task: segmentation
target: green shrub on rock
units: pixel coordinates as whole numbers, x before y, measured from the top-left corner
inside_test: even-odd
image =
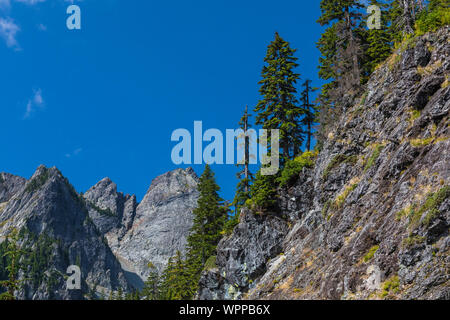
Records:
[[[431,31],[432,32],[437,31],[441,27],[448,25],[450,25],[450,8],[438,5],[433,8],[425,10],[421,13],[418,20],[417,20],[415,25],[416,29],[416,35],[420,35],[419,36]]]
[[[204,270],[210,270],[216,268],[217,268],[216,261],[216,256],[210,256],[205,263],[204,268]]]
[[[293,160],[288,161],[285,166],[285,167],[281,173],[281,176],[276,180],[282,188],[292,183],[298,176],[304,168],[310,168],[314,166],[314,161],[317,154],[313,152],[309,151],[304,153]]]

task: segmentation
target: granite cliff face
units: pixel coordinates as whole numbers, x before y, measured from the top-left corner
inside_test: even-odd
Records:
[[[22,189],[26,182],[26,179],[6,173],[0,173],[0,203],[5,203],[9,201],[15,193],[16,193],[21,189]]]
[[[104,179],[85,193],[84,197],[88,203],[89,213],[94,222],[105,236],[110,247],[135,286],[141,288],[148,275],[148,263],[152,262],[161,272],[166,265],[168,259],[175,255],[177,251],[184,252],[187,238],[193,222],[192,210],[197,205],[198,193],[197,188],[198,178],[193,170],[190,168],[185,170],[179,169],[164,174],[154,179],[147,193],[141,203],[137,204],[135,196],[130,196],[117,193],[117,186],[108,179]]]
[[[198,299],[450,299],[450,233],[450,161],[449,120],[450,98],[450,31],[448,27],[434,34],[428,34],[412,40],[405,44],[373,74],[363,95],[358,97],[346,96],[340,102],[343,111],[318,154],[314,169],[304,169],[294,184],[278,191],[278,211],[261,215],[243,209],[240,223],[231,235],[221,240],[217,249],[216,268],[204,271],[200,283]]]
[[[175,255],[177,250],[184,251],[187,236],[192,225],[192,210],[196,205],[198,194],[196,188],[198,179],[192,169],[176,170],[165,174],[155,179],[142,202],[138,204],[135,196],[125,195],[117,191],[117,186],[107,177],[83,194],[78,194],[57,169],[41,166],[28,181],[22,178],[5,173],[0,173],[0,244],[13,227],[20,232],[20,246],[25,252],[21,261],[25,268],[20,275],[21,279],[27,278],[23,290],[15,294],[22,299],[91,299],[109,295],[111,291],[129,292],[142,287],[148,271],[148,262],[152,262],[161,270],[165,265],[169,257]],[[66,268],[71,265],[77,265],[81,268],[82,290],[66,290]]]

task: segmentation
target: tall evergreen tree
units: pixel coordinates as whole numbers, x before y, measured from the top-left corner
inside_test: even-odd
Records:
[[[332,59],[332,63],[334,70],[333,77],[337,82],[335,88],[340,90],[334,94],[340,96],[360,84],[360,72],[359,59],[362,53],[360,46],[360,40],[357,35],[356,28],[361,27],[362,15],[361,11],[362,5],[358,0],[322,0],[320,6],[322,14],[318,21],[323,26],[330,26],[330,27],[319,42],[319,47],[323,50],[322,54],[325,58],[331,54],[333,55]],[[336,48],[330,53],[330,45],[324,46],[323,44],[331,43],[331,39],[336,40]],[[324,67],[329,68],[328,61]],[[326,61],[322,58],[321,63]],[[325,40],[324,36],[330,38]]]
[[[390,12],[391,24],[389,28],[391,32],[391,35],[396,42],[400,42],[403,38],[414,33],[414,24],[416,19],[418,15],[424,8],[424,2],[419,0],[393,0],[390,7]],[[434,0],[430,0],[429,3],[430,3]]]
[[[372,29],[366,31],[366,44],[364,68],[364,75],[367,79],[379,64],[386,60],[387,57],[391,54],[392,50],[392,39],[389,33],[388,27],[389,19],[389,15],[387,9],[389,5],[385,2],[378,0],[371,0],[369,4],[378,6],[381,10],[381,29]]]
[[[389,6],[388,15],[389,24],[388,28],[388,32],[390,36],[392,42],[401,42],[403,37],[402,18],[403,8],[402,10],[401,0],[392,0]]]
[[[413,27],[414,26],[415,14],[414,15],[415,1],[413,0],[400,0],[400,2],[402,10],[402,16],[401,23],[403,27],[403,32],[404,36],[415,33],[414,32]]]
[[[176,287],[172,284],[175,282],[174,279],[177,275],[174,271],[175,267],[174,261],[174,257],[170,257],[168,260],[166,267],[163,272],[161,276],[161,282],[159,287],[160,299],[163,300],[174,300],[174,298],[176,294],[174,291],[174,287]]]
[[[311,141],[313,134],[312,129],[314,124],[315,118],[315,112],[316,110],[315,105],[310,102],[311,94],[314,90],[310,85],[312,80],[306,80],[302,85],[303,89],[304,88],[301,94],[301,105],[304,115],[302,121],[302,125],[306,126],[306,136],[307,134],[306,148],[309,152],[311,149]],[[297,152],[296,154],[298,154],[298,150]]]
[[[319,60],[319,77],[327,81],[322,87],[318,97],[318,109],[317,120],[320,124],[316,132],[316,136],[319,147],[326,138],[329,127],[333,125],[336,113],[340,113],[338,101],[346,94],[352,91],[358,91],[361,80],[361,71],[360,62],[363,55],[361,46],[362,10],[362,6],[360,2],[356,0],[321,0],[320,6],[321,10],[321,15],[317,22],[326,28],[318,42],[317,47],[321,53]]]
[[[186,300],[191,299],[195,293],[196,288],[193,284],[193,278],[189,267],[179,251],[177,251],[176,255],[168,260],[168,264],[161,277],[162,279],[159,289],[161,300]]]
[[[241,163],[238,163],[238,167],[242,169],[237,173],[237,177],[239,180],[233,204],[235,207],[235,218],[238,217],[240,210],[247,200],[250,199],[250,186],[253,180],[253,174],[249,171],[250,157],[250,136],[247,134],[250,127],[249,118],[251,116],[248,112],[248,107],[246,107],[243,115],[239,122],[239,127],[243,130],[244,134],[243,141],[244,139],[244,145],[242,146],[244,150],[244,158]]]
[[[221,237],[221,233],[225,223],[229,206],[222,203],[224,201],[218,196],[219,186],[216,184],[214,174],[209,165],[206,165],[203,173],[200,178],[198,189],[200,193],[197,206],[193,211],[194,217],[194,223],[187,240],[187,248],[186,259],[184,259],[179,251],[175,256],[170,259],[158,282],[156,275],[149,277],[144,290],[143,294],[151,298],[156,290],[160,299],[167,300],[183,300],[192,299],[197,289],[199,279],[205,263],[210,256],[212,256]]]
[[[337,43],[338,41],[336,29],[336,25],[334,24],[327,28],[321,36],[317,44],[317,47],[322,54],[319,58],[319,77],[324,80],[329,81],[329,82],[323,85],[320,93],[322,105],[326,104],[328,107],[332,107],[331,92],[336,88],[337,84],[336,78],[337,78],[336,70],[337,68]]]
[[[296,51],[290,47],[289,43],[282,39],[278,33],[275,33],[275,38],[268,47],[266,56],[264,60],[266,64],[263,68],[262,73],[262,80],[258,83],[261,85],[260,92],[263,98],[259,102],[254,110],[257,114],[256,120],[256,124],[262,125],[264,129],[280,129],[280,146],[282,149],[282,163],[292,158],[294,145],[301,144],[299,137],[296,133],[299,128],[299,124],[300,110],[297,106],[296,91],[295,85],[300,76],[293,70],[299,65],[295,62],[298,60],[294,55]],[[269,150],[271,145],[269,137],[268,142]]]
[[[218,243],[221,238],[221,233],[228,215],[228,207],[223,205],[223,201],[220,197],[218,193],[220,189],[215,180],[214,174],[209,165],[206,165],[204,171],[199,180],[198,188],[200,195],[197,203],[197,207],[193,210],[194,218],[193,226],[187,240],[187,258],[188,268],[191,275],[192,292],[195,292],[200,275],[204,265],[207,260],[214,252]]]
[[[336,77],[336,63],[337,43],[338,41],[336,28],[336,24],[334,24],[329,27],[325,29],[324,34],[323,32],[317,44],[317,47],[321,53],[321,55],[319,58],[319,76],[321,79],[333,81]]]
[[[150,269],[150,272],[143,289],[141,293],[145,300],[158,300],[160,296],[160,279],[158,271],[154,264],[151,262],[149,262],[148,265]]]
[[[20,259],[24,252],[24,251],[20,249],[19,242],[19,236],[17,230],[12,229],[9,234],[6,238],[4,247],[7,249],[3,253],[3,257],[7,262],[6,270],[8,273],[8,279],[0,281],[0,287],[6,288],[6,292],[0,294],[0,300],[15,300],[15,291],[20,289],[22,281],[18,279],[18,276],[20,268]]]
[[[335,107],[335,93],[337,90],[338,85],[337,76],[337,42],[338,42],[336,29],[336,25],[334,24],[326,29],[317,43],[317,47],[321,53],[321,57],[319,57],[319,77],[329,82],[322,85],[317,100],[318,107],[317,122],[321,124],[316,132],[316,135],[319,145],[326,139],[327,127],[333,123],[334,119],[333,115]]]

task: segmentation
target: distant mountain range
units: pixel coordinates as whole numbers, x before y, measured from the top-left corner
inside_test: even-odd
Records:
[[[32,274],[32,280],[27,280],[18,296],[24,299],[74,299],[107,297],[113,291],[129,292],[141,289],[148,274],[149,261],[161,271],[165,266],[169,257],[174,256],[177,250],[184,252],[186,239],[193,222],[192,210],[196,205],[198,195],[197,186],[198,178],[192,169],[179,169],[162,175],[154,179],[142,202],[137,203],[135,195],[125,195],[117,190],[117,186],[108,178],[103,179],[84,194],[78,194],[68,181],[57,168],[47,168],[41,165],[29,180],[6,173],[0,173],[0,243],[13,227],[20,231],[21,244],[24,249],[36,253],[30,257],[24,257],[27,271],[22,273],[22,278],[29,278]],[[69,265],[79,265],[81,270],[82,290],[66,290],[66,270]]]

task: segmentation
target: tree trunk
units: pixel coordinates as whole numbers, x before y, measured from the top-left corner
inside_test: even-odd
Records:
[[[311,145],[311,134],[312,136],[311,129],[311,123],[312,122],[308,121],[308,127],[307,142],[307,150],[310,151]]]
[[[413,21],[412,17],[411,6],[411,0],[403,0],[403,16],[404,30],[403,28],[404,35],[412,34],[414,32],[412,26]]]
[[[307,141],[307,150],[310,151],[311,143],[311,119],[310,115],[311,109],[310,111],[309,93],[309,83],[307,82],[305,90],[306,90],[306,107],[308,114],[307,113],[308,118],[308,122]]]
[[[244,163],[244,170],[245,184],[244,189],[247,194],[249,190],[249,183],[248,179],[249,175],[249,138],[247,134],[248,128],[248,107],[247,105],[245,109],[244,126],[244,147],[245,153],[244,158],[245,156]]]
[[[351,49],[347,51],[350,52],[352,61],[352,75],[353,81],[352,86],[356,86],[360,84],[360,75],[358,59],[358,48],[353,33],[351,19],[349,9],[349,7],[345,7],[345,17],[347,34],[349,43],[348,44],[349,49]]]

